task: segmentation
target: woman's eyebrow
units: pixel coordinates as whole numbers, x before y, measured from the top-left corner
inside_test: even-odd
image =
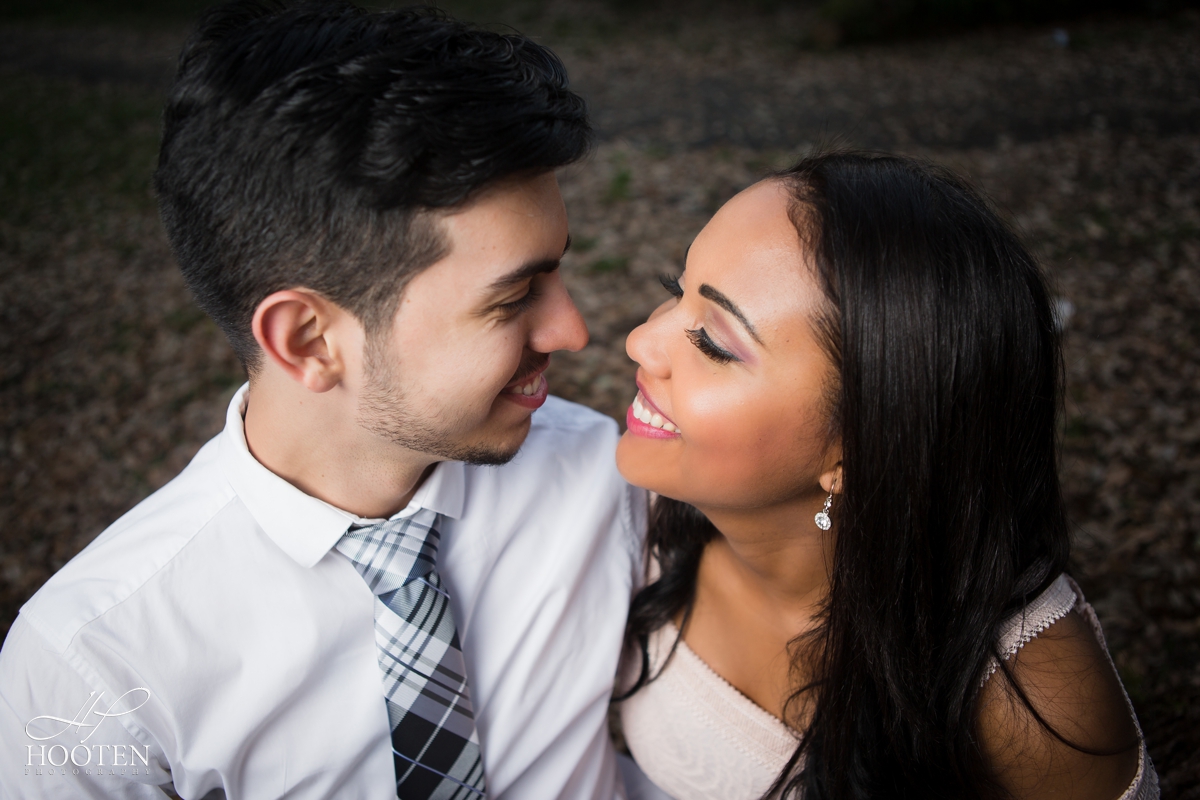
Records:
[[[699,289],[699,294],[717,304],[737,318],[757,344],[764,345],[754,327],[736,305],[726,296],[708,284],[702,284]]]

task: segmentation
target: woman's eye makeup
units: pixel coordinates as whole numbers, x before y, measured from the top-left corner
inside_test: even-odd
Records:
[[[699,328],[684,331],[690,341],[707,357],[720,364],[725,364],[742,360],[735,355],[716,344],[704,328]],[[670,294],[677,298],[682,298],[684,291],[678,276],[663,273],[659,278],[660,283]]]
[[[685,330],[686,334],[693,344],[707,357],[720,364],[725,364],[736,361],[742,361],[738,357],[717,345],[711,338],[705,329],[701,327],[693,330]]]

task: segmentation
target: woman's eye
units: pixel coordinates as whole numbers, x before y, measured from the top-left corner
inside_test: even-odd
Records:
[[[664,288],[672,295],[677,298],[682,298],[684,291],[679,282],[679,276],[675,276],[667,274],[663,274],[659,276],[659,281]]]
[[[707,357],[717,363],[724,364],[742,360],[715,343],[704,328],[699,328],[685,331],[690,341]],[[680,283],[680,276],[664,274],[659,276],[659,280],[663,287],[675,298],[683,298],[684,290]]]
[[[735,361],[741,361],[736,356],[720,347],[713,341],[703,327],[697,329],[684,331],[693,344],[707,357],[720,364],[725,364]]]

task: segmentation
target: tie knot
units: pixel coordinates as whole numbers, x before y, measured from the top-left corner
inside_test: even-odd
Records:
[[[337,550],[350,559],[374,594],[381,595],[399,588],[412,581],[424,577],[434,570],[440,536],[436,526],[437,513],[423,508],[411,517],[391,520],[369,526],[352,528],[345,533],[335,546]]]

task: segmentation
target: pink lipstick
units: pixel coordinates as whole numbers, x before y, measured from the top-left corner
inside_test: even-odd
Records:
[[[678,426],[657,407],[646,395],[644,391],[639,391],[628,409],[626,419],[628,431],[647,438],[664,439],[676,438],[681,435]]]

